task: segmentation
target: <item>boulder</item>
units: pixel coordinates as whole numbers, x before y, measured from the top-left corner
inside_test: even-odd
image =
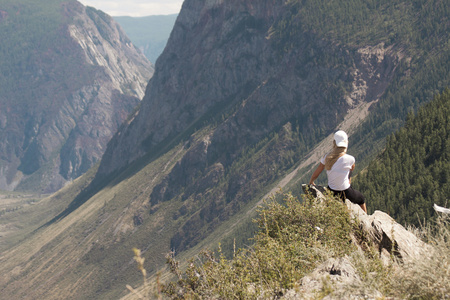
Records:
[[[305,194],[311,194],[313,197],[324,200],[325,198],[323,194],[328,190],[325,187],[317,185],[312,185],[302,184],[302,189]]]
[[[346,199],[346,204],[353,219],[357,221],[360,228],[371,244],[377,248],[383,261],[387,264],[394,257],[401,262],[409,260],[419,259],[425,253],[429,252],[427,244],[417,238],[414,234],[407,230],[386,213],[377,210],[373,214],[369,215],[364,212],[359,205],[353,203]],[[325,188],[320,186],[309,186],[303,183],[302,187],[305,193],[309,193],[320,199],[324,199]],[[357,243],[356,238],[354,243]]]
[[[366,235],[366,236],[378,249],[383,261],[388,262],[392,256],[398,259],[402,262],[409,260],[420,259],[427,250],[428,246],[411,232],[406,229],[386,213],[378,210],[369,216],[363,212],[359,205],[353,204],[347,198],[346,203],[353,217],[357,219],[360,227]]]

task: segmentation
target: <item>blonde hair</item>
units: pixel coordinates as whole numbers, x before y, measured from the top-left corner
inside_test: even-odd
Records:
[[[337,160],[346,153],[347,149],[347,147],[337,147],[335,141],[333,141],[333,150],[326,156],[325,161],[325,169],[327,170],[331,170],[332,167]]]

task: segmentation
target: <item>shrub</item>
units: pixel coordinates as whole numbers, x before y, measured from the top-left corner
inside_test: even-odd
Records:
[[[177,275],[177,280],[166,285],[163,290],[166,295],[174,299],[194,298],[221,298],[226,299],[247,298],[272,298],[282,295],[285,291],[294,287],[295,283],[305,275],[313,270],[316,266],[330,257],[340,257],[353,251],[350,235],[352,225],[347,209],[342,203],[330,197],[323,201],[307,197],[301,202],[290,194],[286,194],[281,204],[271,200],[264,208],[260,208],[259,219],[254,221],[258,223],[259,231],[255,238],[255,245],[249,249],[240,249],[231,260],[226,259],[219,247],[218,258],[212,251],[203,251],[195,260],[191,260],[185,274],[181,274],[172,254],[168,255],[167,259],[173,273]]]

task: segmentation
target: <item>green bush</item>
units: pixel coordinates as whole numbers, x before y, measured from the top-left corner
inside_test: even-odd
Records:
[[[266,298],[275,297],[281,295],[287,290],[293,288],[296,282],[311,271],[318,265],[330,257],[338,257],[351,253],[354,249],[351,239],[352,223],[345,205],[328,196],[323,202],[307,197],[301,202],[290,194],[286,194],[282,203],[272,201],[259,211],[259,219],[255,220],[260,230],[255,237],[255,245],[250,249],[240,249],[231,260],[226,259],[219,246],[218,257],[209,251],[203,251],[196,259],[191,261],[184,275],[181,274],[172,254],[167,257],[173,273],[177,275],[177,281],[167,284],[163,290],[166,295],[174,299],[197,298],[247,299],[261,297]]]

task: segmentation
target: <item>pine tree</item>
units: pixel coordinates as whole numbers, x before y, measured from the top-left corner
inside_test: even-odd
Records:
[[[434,203],[441,206],[448,206],[450,187],[449,176],[450,162],[449,158],[450,148],[450,123],[449,119],[450,113],[450,90],[446,89],[442,94],[436,96],[433,101],[420,108],[416,114],[409,113],[405,126],[387,138],[386,148],[376,161],[372,162],[365,171],[355,178],[354,182],[366,196],[369,212],[378,209],[385,210],[401,223],[417,225],[423,220],[432,218],[434,214],[432,207]]]

